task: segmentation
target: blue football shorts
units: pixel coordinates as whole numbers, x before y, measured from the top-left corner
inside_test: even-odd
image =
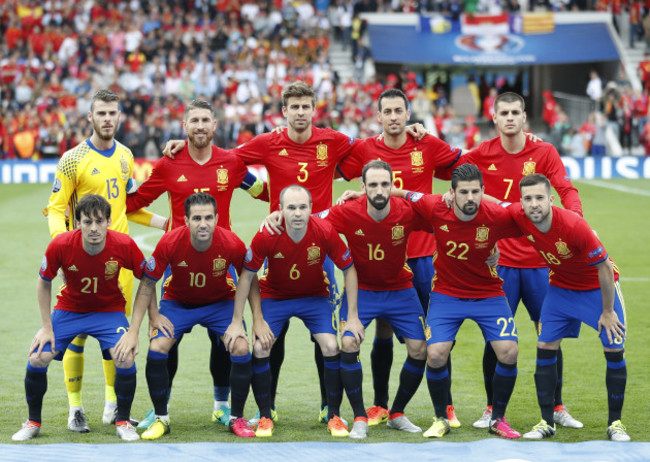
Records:
[[[581,326],[583,322],[598,331],[598,321],[602,313],[602,293],[600,289],[586,290],[573,290],[550,286],[549,290],[543,305],[540,322],[538,342],[552,342],[564,338],[575,338],[579,336]],[[614,309],[620,321],[625,325],[625,310],[623,298],[619,283],[617,281],[614,300]],[[604,329],[600,335],[601,342],[605,348],[624,348],[624,338],[619,341],[615,340],[610,344]]]
[[[428,346],[434,343],[451,341],[455,340],[457,332],[465,319],[471,319],[479,325],[486,341],[496,341],[507,340],[518,341],[518,335],[513,315],[504,296],[475,299],[459,298],[446,295],[432,291],[430,298],[430,305],[426,321],[425,334]]]
[[[414,287],[401,290],[383,291],[358,290],[358,313],[360,321],[366,329],[373,319],[384,319],[390,324],[398,337],[416,340],[424,340],[424,315]],[[344,295],[340,313],[340,328],[343,332],[347,318],[348,308],[347,299]],[[346,332],[342,335],[353,336],[351,332]]]

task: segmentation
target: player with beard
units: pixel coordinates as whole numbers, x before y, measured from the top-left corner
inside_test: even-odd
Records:
[[[527,439],[543,439],[556,435],[554,392],[558,382],[556,365],[558,351],[562,338],[577,338],[583,322],[598,331],[607,365],[605,378],[609,409],[607,435],[611,441],[625,442],[631,440],[621,420],[627,375],[624,347],[626,330],[625,308],[619,283],[619,272],[601,243],[586,221],[574,213],[554,206],[549,179],[540,174],[532,174],[523,178],[519,183],[522,204],[509,205],[508,210],[528,240],[552,269],[550,273],[550,285],[542,306],[537,351],[535,381],[542,420],[529,432],[522,436]]]
[[[498,362],[493,378],[493,412],[488,431],[506,439],[520,438],[520,434],[511,428],[505,418],[505,411],[516,382],[518,349],[516,326],[502,287],[502,282],[495,268],[486,264],[489,255],[493,253],[498,239],[522,235],[507,210],[493,203],[482,201],[484,187],[481,173],[475,165],[465,164],[456,168],[452,175],[450,192],[454,206],[450,210],[440,195],[428,195],[393,189],[393,194],[405,197],[412,202],[415,210],[429,221],[434,230],[438,250],[434,260],[436,273],[433,279],[425,330],[427,341],[427,361],[426,378],[436,417],[424,436],[440,438],[450,431],[447,412],[449,381],[447,365],[447,358],[459,328],[465,319],[472,319],[479,325],[486,341],[490,342],[496,353]]]
[[[127,212],[139,209],[150,204],[163,193],[167,192],[171,210],[168,231],[185,226],[185,200],[192,194],[200,191],[211,195],[217,201],[218,219],[218,226],[231,231],[230,212],[230,205],[233,192],[238,186],[257,199],[268,200],[264,183],[248,171],[242,160],[231,151],[225,150],[213,145],[212,141],[218,125],[211,104],[206,101],[197,99],[190,102],[186,107],[182,125],[188,135],[188,142],[176,156],[175,160],[164,157],[157,162],[149,179],[127,198]],[[213,331],[207,330],[211,340],[210,369],[213,377],[214,395],[213,421],[228,425],[230,410],[228,404],[229,390],[230,356]],[[168,356],[169,384],[168,391],[171,391],[172,384],[178,365],[178,347],[182,337],[177,339]],[[139,428],[148,428],[153,422],[155,414],[152,409],[140,424]],[[165,273],[165,279],[170,275],[169,268]]]
[[[451,174],[451,170],[462,162],[476,165],[483,172],[486,193],[502,201],[515,202],[520,201],[520,192],[516,185],[522,178],[532,173],[540,173],[545,175],[557,192],[564,207],[582,216],[582,206],[577,189],[573,186],[557,151],[551,143],[533,142],[528,138],[523,128],[526,122],[525,101],[520,95],[510,92],[499,94],[494,103],[493,121],[500,136],[483,143],[465,155],[448,172],[438,171],[443,178]],[[526,237],[516,239],[506,239],[499,243],[500,256],[498,270],[508,302],[514,316],[521,300],[526,308],[532,321],[538,326],[542,304],[549,287],[549,266],[537,253]],[[489,344],[485,345],[483,365],[487,404],[482,416],[473,425],[478,428],[487,428],[491,417],[492,401],[492,378],[497,359]],[[583,424],[569,414],[562,401],[563,367],[563,355],[559,348],[556,362],[558,381],[555,390],[555,421],[561,425],[573,428],[582,428]]]
[[[111,225],[109,229],[129,234],[127,219],[143,225],[165,229],[166,218],[141,210],[126,214],[126,194],[136,187],[133,177],[133,155],[129,149],[114,139],[120,117],[119,96],[110,90],[99,90],[93,97],[87,117],[93,127],[92,135],[62,156],[58,164],[52,191],[46,210],[51,238],[77,226],[74,218],[68,224],[67,216],[73,218],[79,199],[89,194],[96,194],[106,198],[111,206]],[[68,424],[69,430],[86,433],[90,431],[84,412],[81,396],[84,358],[83,353],[86,336],[81,334],[70,343],[63,359],[64,375],[70,409]],[[105,354],[103,364],[106,385],[103,421],[106,425],[114,422],[117,405],[117,399],[113,386],[115,378],[115,367],[110,356]],[[132,301],[133,273],[123,268],[118,276],[126,301],[126,315],[130,315]]]

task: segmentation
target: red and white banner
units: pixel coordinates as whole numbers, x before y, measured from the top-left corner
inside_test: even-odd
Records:
[[[509,17],[507,13],[497,15],[479,14],[461,14],[461,33],[465,35],[506,35],[510,33]]]

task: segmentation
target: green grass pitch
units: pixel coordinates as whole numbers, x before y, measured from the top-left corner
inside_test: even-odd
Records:
[[[650,441],[650,434],[647,430],[649,410],[650,323],[647,311],[650,289],[649,229],[650,223],[650,182],[646,180],[609,180],[595,185],[586,181],[577,182],[587,218],[620,268],[628,318],[629,334],[626,346],[628,378],[623,420],[633,441]],[[49,238],[46,221],[41,213],[50,191],[49,185],[0,185],[0,215],[2,219],[0,253],[2,271],[0,290],[3,300],[0,306],[0,401],[3,407],[0,417],[0,442],[6,443],[27,417],[23,381],[29,343],[40,325],[35,290],[38,269]],[[205,330],[199,327],[184,339],[180,351],[180,366],[175,382],[170,405],[171,433],[163,441],[173,443],[207,441],[219,442],[242,441],[227,432],[225,427],[211,423],[212,385],[208,367],[209,342]],[[294,320],[288,336],[286,360],[281,374],[277,404],[280,418],[270,442],[332,441],[324,425],[316,423],[320,400],[312,346],[307,331],[299,320]],[[555,442],[569,442],[605,439],[607,408],[605,388],[605,363],[601,346],[594,331],[584,326],[581,338],[563,342],[565,366],[564,400],[573,415],[585,423],[584,430],[559,429]],[[78,435],[67,430],[67,402],[60,363],[53,361],[49,371],[49,390],[45,397],[43,416],[43,435],[34,443],[118,443],[114,428],[101,424],[104,390],[99,348],[96,340],[88,339],[83,392],[85,409],[93,432]],[[471,424],[480,414],[485,402],[481,365],[483,341],[476,324],[469,322],[462,327],[453,354],[453,398],[462,426],[443,439],[450,442],[472,441],[488,437],[486,431],[474,429]],[[520,335],[519,377],[506,415],[515,430],[527,431],[540,420],[534,391],[535,333],[523,307],[516,316]],[[266,211],[266,204],[253,200],[238,190],[233,198],[232,219],[234,229],[248,245]],[[137,359],[138,386],[132,414],[141,418],[151,407],[144,374],[147,342],[144,327]],[[425,429],[430,425],[433,412],[425,381],[407,408],[407,414],[412,421]],[[425,442],[421,435],[396,432],[382,426],[371,428],[367,442]],[[366,406],[372,405],[372,387],[369,356],[373,333],[372,324],[362,347]],[[132,233],[149,256],[161,232],[132,224]],[[399,371],[406,354],[404,347],[396,343],[390,393],[396,392]],[[166,215],[167,201],[161,198],[150,209]],[[250,418],[256,409],[251,393],[245,415]],[[341,413],[347,418],[353,417],[345,397]],[[345,183],[337,182],[334,190],[337,197],[346,187]],[[447,184],[436,182],[436,192],[443,192]],[[624,191],[607,188],[603,184],[623,187]]]

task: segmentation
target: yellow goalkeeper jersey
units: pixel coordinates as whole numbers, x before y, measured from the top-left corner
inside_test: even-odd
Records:
[[[66,226],[66,210],[69,206],[69,228],[75,228],[75,209],[79,199],[88,194],[97,194],[106,198],[111,205],[111,224],[110,229],[128,234],[128,227],[126,211],[126,193],[137,188],[132,178],[134,161],[132,153],[127,147],[116,141],[111,149],[100,151],[91,144],[90,139],[86,140],[64,154],[59,161],[51,195],[47,207],[48,225],[52,238],[59,234],[68,230]],[[128,218],[132,221],[148,226],[153,214],[143,209],[129,214]]]

